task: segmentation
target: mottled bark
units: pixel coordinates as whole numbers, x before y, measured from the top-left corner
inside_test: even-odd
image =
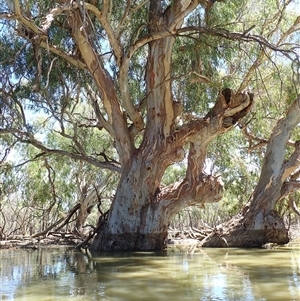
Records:
[[[164,139],[158,139],[150,144],[152,138],[144,139],[142,146],[132,158],[130,168],[123,173],[106,223],[100,230],[92,245],[92,249],[99,250],[115,250],[124,249],[131,250],[136,249],[147,250],[160,249],[165,245],[168,225],[175,214],[185,207],[195,205],[202,205],[207,202],[216,202],[222,199],[224,187],[221,178],[205,174],[204,165],[208,145],[215,137],[229,130],[232,125],[224,124],[224,120],[237,114],[238,110],[243,110],[252,105],[252,97],[247,94],[236,94],[232,92],[228,102],[219,110],[212,109],[210,116],[205,118],[200,118],[174,130]],[[169,165],[183,160],[185,153],[182,147],[186,142],[190,144],[188,159],[188,165],[185,178],[180,182],[164,187],[160,186],[161,179],[166,169]],[[215,106],[224,101],[224,94],[220,93]],[[235,101],[236,105],[234,109],[230,107],[229,102]],[[160,137],[165,137],[162,131]]]

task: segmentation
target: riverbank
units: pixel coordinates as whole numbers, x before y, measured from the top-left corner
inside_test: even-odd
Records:
[[[41,247],[60,246],[69,246],[74,248],[82,242],[84,238],[70,234],[63,233],[61,234],[57,233],[57,234],[49,235],[44,238],[33,238],[29,236],[25,236],[17,235],[9,239],[0,241],[0,249],[18,248],[31,249],[37,249]],[[191,244],[196,245],[198,240],[191,234],[191,230],[188,229],[183,231],[176,231],[176,233],[170,233],[168,241],[168,244]],[[292,241],[300,238],[300,223],[297,223],[290,226],[289,232],[290,240]]]

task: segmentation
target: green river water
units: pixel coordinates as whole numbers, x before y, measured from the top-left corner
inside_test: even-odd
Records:
[[[214,300],[242,301],[259,300],[283,301],[288,300],[300,300],[300,243],[295,243],[289,247],[268,250],[264,249],[221,249],[169,248],[165,253],[134,253],[87,255],[69,248],[44,248],[36,250],[0,250],[0,300],[32,301],[71,300],[82,300],[86,301],[95,300],[120,301],[150,301],[161,300],[170,301],[201,300],[205,301]]]

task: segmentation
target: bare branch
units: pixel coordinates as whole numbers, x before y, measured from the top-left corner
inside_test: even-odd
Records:
[[[249,132],[246,126],[243,126],[241,129],[242,132],[246,138],[248,140],[249,144],[248,150],[249,152],[255,149],[261,148],[268,144],[268,140],[261,138],[255,136],[250,133]]]
[[[43,153],[40,153],[36,155],[32,158],[26,160],[16,165],[13,166],[16,168],[20,167],[24,165],[25,165],[30,162],[33,162],[40,159],[42,157],[46,155],[46,152],[41,152]]]
[[[59,149],[53,149],[46,146],[41,142],[36,139],[35,138],[32,134],[15,129],[10,129],[9,133],[11,133],[17,138],[19,142],[24,143],[30,144],[41,150],[43,153],[60,155],[69,157],[76,160],[84,161],[93,165],[101,168],[106,169],[120,173],[121,169],[120,164],[116,163],[116,161],[104,161],[102,162],[94,157],[91,156]]]
[[[99,10],[95,6],[91,4],[86,2],[84,7],[88,10],[92,11],[99,21],[105,30],[108,36],[109,41],[112,48],[116,57],[116,62],[117,60],[118,65],[120,65],[122,57],[122,52],[121,47],[117,38],[114,33],[113,29],[110,24],[106,17],[106,15]]]
[[[240,41],[250,43],[248,42],[253,42],[257,43],[263,47],[266,47],[271,50],[282,53],[284,55],[289,59],[293,61],[297,60],[297,53],[293,49],[289,49],[281,48],[280,45],[275,45],[270,42],[265,38],[259,35],[254,35],[248,34],[244,35],[244,33],[236,32],[231,32],[223,28],[212,28],[202,27],[190,26],[183,28],[179,29],[175,32],[180,36],[184,33],[189,33],[189,35],[193,35],[195,33],[207,34],[208,35],[220,37],[230,40],[235,41]],[[291,57],[294,55],[296,57]]]
[[[56,227],[59,226],[55,231],[57,231],[65,225],[67,224],[70,219],[76,212],[76,211],[80,209],[80,204],[76,204],[73,208],[70,209],[68,213],[64,214],[64,216],[58,220],[42,231],[33,235],[32,237],[34,238],[47,235],[50,231],[51,230]]]

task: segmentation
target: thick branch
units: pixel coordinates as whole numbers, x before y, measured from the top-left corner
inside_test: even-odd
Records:
[[[41,41],[40,42],[40,46],[49,51],[64,59],[76,67],[87,70],[87,65],[82,60],[75,56],[69,54],[64,51],[56,46],[51,44],[48,40],[43,40]]]
[[[215,202],[221,200],[223,193],[223,184],[221,178],[205,174],[204,170],[206,157],[207,148],[209,144],[215,137],[228,131],[231,128],[224,125],[224,120],[230,116],[235,121],[246,115],[245,109],[250,108],[253,102],[253,95],[241,93],[234,94],[230,89],[224,89],[219,95],[215,105],[204,119],[197,119],[177,129],[168,137],[167,141],[169,147],[167,151],[172,155],[172,150],[179,150],[181,145],[190,142],[190,148],[188,158],[188,165],[185,178],[181,183],[177,183],[170,187],[164,187],[158,195],[159,199],[172,204],[180,202],[180,205],[187,206],[198,204],[203,204],[206,202]]]
[[[211,203],[220,201],[222,199],[224,191],[224,185],[220,177],[215,177],[208,175],[200,174],[192,183],[186,179],[182,183],[177,182],[169,186],[162,188],[160,192],[157,197],[160,202],[168,208],[168,212],[171,216],[178,212],[178,207],[185,208],[191,206],[197,205],[201,207],[205,207],[205,203]]]
[[[120,173],[121,172],[121,168],[119,164],[118,163],[117,165],[115,161],[108,161],[106,160],[102,162],[93,157],[85,155],[79,153],[75,153],[59,149],[53,149],[49,148],[39,141],[31,134],[14,129],[9,129],[9,133],[13,134],[21,143],[27,143],[32,145],[44,152],[44,153],[61,155],[69,157],[77,160],[84,161],[93,165],[100,168],[106,169]]]
[[[293,153],[291,154],[290,158],[286,160],[283,166],[282,177],[282,181],[284,181],[299,168],[300,164],[300,141],[297,141],[295,144],[295,149]]]
[[[279,120],[274,128],[268,143],[260,178],[253,195],[254,199],[265,190],[269,188],[273,189],[279,185],[281,186],[284,180],[295,170],[298,165],[299,151],[297,146],[294,153],[291,157],[290,163],[286,163],[285,159],[286,153],[286,148],[291,134],[300,121],[300,96],[299,96],[291,105],[285,117]]]
[[[122,58],[122,50],[119,42],[117,38],[114,33],[113,29],[110,24],[107,18],[107,15],[104,14],[93,5],[89,3],[85,2],[84,4],[86,9],[89,10],[94,13],[94,14],[97,18],[103,27],[107,34],[108,38],[109,41],[112,48],[117,61],[118,65],[120,65]]]
[[[116,140],[116,146],[121,160],[123,164],[127,164],[129,162],[134,148],[132,139],[128,130],[125,118],[120,106],[116,93],[114,83],[108,72],[105,69],[103,65],[89,41],[89,39],[81,29],[83,24],[78,10],[70,19],[70,25],[74,39],[75,39],[82,56],[85,61],[90,72],[100,92],[101,96],[106,112],[108,115],[108,121],[112,126]]]
[[[133,135],[145,127],[140,115],[134,107],[129,92],[128,73],[130,61],[133,55],[138,49],[151,42],[172,36],[175,32],[174,30],[182,25],[184,17],[194,9],[198,5],[198,1],[177,1],[171,6],[169,11],[167,10],[161,21],[156,23],[160,23],[161,30],[152,31],[150,34],[140,39],[131,46],[123,57],[122,64],[120,70],[120,85],[123,103],[126,110],[134,124],[133,131]],[[166,122],[166,128],[168,128],[172,119],[172,105],[167,106],[167,111],[170,116]],[[167,40],[162,48],[165,52],[167,48],[169,53],[172,49],[172,46]],[[166,83],[170,74],[164,74],[162,77]],[[154,2],[154,6],[158,5]],[[151,21],[152,17],[150,17]]]
[[[117,62],[119,66],[122,64],[119,75],[120,85],[121,98],[126,112],[132,121],[133,123],[133,127],[131,127],[132,135],[134,136],[144,128],[144,123],[140,114],[135,108],[132,100],[130,96],[130,92],[128,80],[128,74],[130,58],[126,60],[126,58],[122,57],[122,51],[117,37],[114,33],[112,28],[107,19],[105,14],[100,11],[94,6],[86,2],[86,8],[92,11],[98,19],[107,33],[109,41],[116,57]]]

